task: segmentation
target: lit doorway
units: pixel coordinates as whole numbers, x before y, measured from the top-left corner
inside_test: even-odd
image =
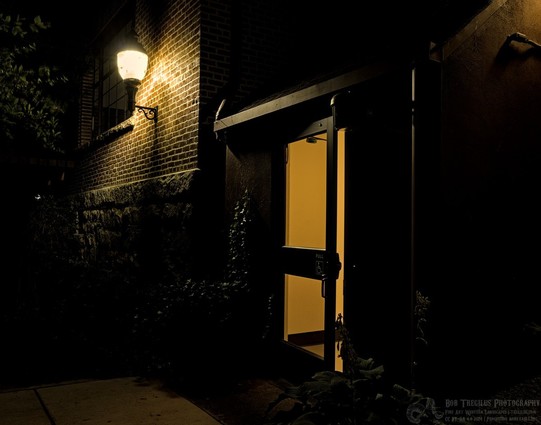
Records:
[[[345,132],[326,127],[322,133],[320,124],[313,127],[320,130],[314,133],[308,132],[286,146],[285,151],[285,241],[283,252],[291,266],[286,268],[284,275],[284,342],[309,356],[320,358],[327,368],[342,370],[342,362],[336,349],[334,323],[338,315],[343,313],[343,274],[340,270],[340,262],[344,255],[344,154]]]

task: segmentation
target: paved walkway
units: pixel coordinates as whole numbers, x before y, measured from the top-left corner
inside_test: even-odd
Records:
[[[222,423],[197,406],[175,393],[166,389],[158,382],[152,382],[133,377],[115,379],[69,382],[46,386],[40,386],[21,389],[7,390],[0,393],[0,425],[205,425],[224,425]]]

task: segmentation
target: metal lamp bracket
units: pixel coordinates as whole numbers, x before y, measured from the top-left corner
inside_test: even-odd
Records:
[[[541,44],[538,43],[530,39],[525,35],[519,32],[515,32],[507,36],[506,43],[509,45],[512,41],[516,42],[526,44],[538,50],[541,50]]]
[[[156,124],[158,120],[158,108],[157,106],[152,108],[138,105],[135,105],[135,107],[139,112],[143,112],[145,117],[149,120],[153,120]]]

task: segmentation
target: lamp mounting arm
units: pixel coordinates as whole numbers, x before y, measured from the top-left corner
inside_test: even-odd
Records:
[[[145,117],[149,120],[153,120],[156,124],[158,120],[158,106],[154,107],[148,107],[137,105],[135,105],[135,107],[139,112],[143,112]]]
[[[515,32],[515,33],[508,35],[506,40],[507,44],[509,44],[513,41],[520,43],[528,44],[529,45],[536,49],[541,50],[541,44],[531,40],[525,35],[519,32]]]

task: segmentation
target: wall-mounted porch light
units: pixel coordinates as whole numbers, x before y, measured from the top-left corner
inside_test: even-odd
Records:
[[[152,120],[156,123],[158,119],[158,107],[149,107],[137,105],[135,101],[135,97],[139,86],[145,75],[148,67],[148,56],[145,50],[138,41],[136,33],[134,31],[131,36],[127,40],[121,51],[117,52],[117,65],[119,73],[124,82],[128,96],[128,108],[131,113],[136,109],[144,114],[147,119]]]

